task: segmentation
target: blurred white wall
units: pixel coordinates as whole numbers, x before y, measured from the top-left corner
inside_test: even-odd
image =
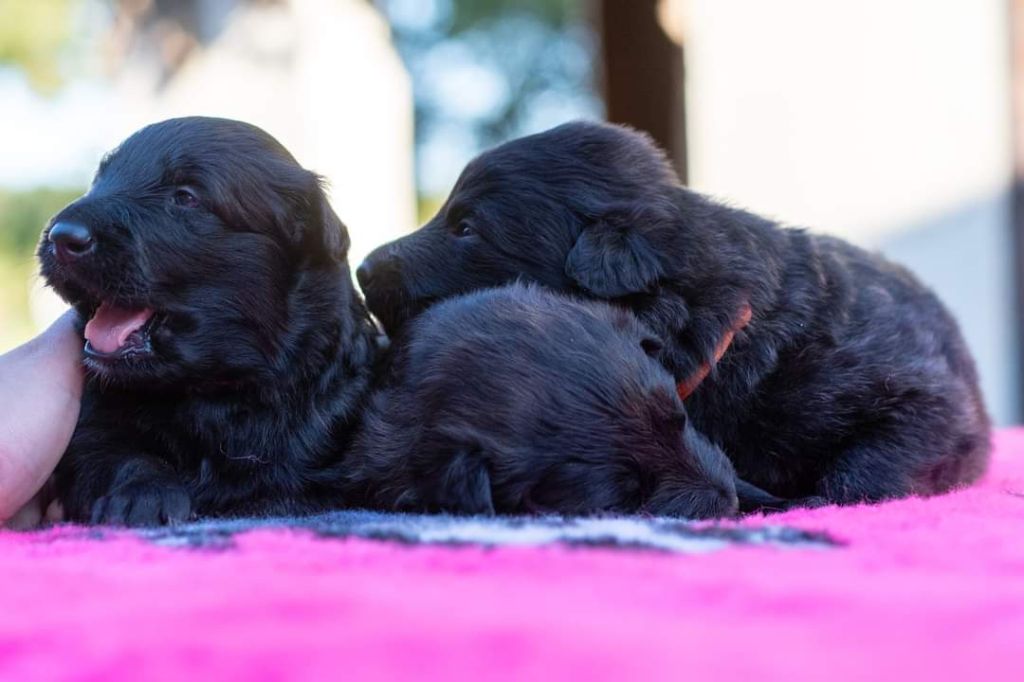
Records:
[[[854,3],[814,0],[679,0],[686,52],[691,184],[697,189],[786,222],[836,234],[884,252],[915,270],[953,309],[978,360],[989,409],[1000,424],[1018,417],[1017,363],[1010,250],[1009,195],[1011,156],[1007,7],[1002,0],[862,0]]]

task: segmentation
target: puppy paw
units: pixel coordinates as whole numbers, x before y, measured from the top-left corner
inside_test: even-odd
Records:
[[[745,513],[755,513],[767,515],[782,513],[798,509],[813,509],[828,506],[833,503],[824,497],[814,496],[792,499],[778,499],[766,504],[754,504],[741,509]]]
[[[785,501],[784,505],[774,511],[781,512],[799,509],[814,509],[827,506],[833,503],[824,497],[816,496],[809,496]]]
[[[116,488],[109,494],[99,498],[92,506],[91,523],[95,524],[136,527],[153,526],[182,523],[190,519],[192,512],[192,503],[188,491],[178,483],[145,481],[128,483]]]

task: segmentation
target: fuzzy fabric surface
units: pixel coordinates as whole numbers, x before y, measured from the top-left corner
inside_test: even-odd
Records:
[[[64,526],[30,533],[0,532],[0,573],[4,607],[0,613],[0,680],[566,679],[865,680],[871,679],[1024,680],[1024,430],[1000,431],[991,471],[980,485],[939,498],[903,500],[876,506],[813,509],[714,525],[652,519],[464,519],[343,512],[308,518],[222,521],[137,532]]]

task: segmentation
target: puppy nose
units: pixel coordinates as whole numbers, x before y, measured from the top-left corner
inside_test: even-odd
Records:
[[[392,290],[401,286],[401,263],[392,253],[384,253],[380,254],[372,253],[360,264],[356,271],[356,277],[364,294],[370,296]]]
[[[368,285],[372,278],[372,266],[369,260],[364,260],[358,267],[356,271],[356,276],[361,288],[365,289]]]
[[[67,262],[86,256],[95,249],[95,241],[92,233],[87,226],[74,222],[62,221],[53,225],[49,232],[48,239],[53,244],[55,255],[63,262]]]

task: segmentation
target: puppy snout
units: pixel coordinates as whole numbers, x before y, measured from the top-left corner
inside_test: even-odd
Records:
[[[727,518],[735,516],[739,509],[737,495],[733,486],[728,483],[717,483],[709,481],[684,481],[670,479],[662,482],[646,504],[645,511],[658,516],[685,518],[694,520]]]
[[[48,235],[48,239],[58,260],[63,263],[69,263],[89,255],[96,249],[96,243],[95,238],[91,230],[86,226],[80,223],[68,221],[60,221],[52,226]]]
[[[399,285],[401,276],[401,269],[397,259],[391,256],[376,257],[372,254],[356,269],[356,277],[364,293],[370,294],[372,289],[377,287],[390,289]]]
[[[361,288],[365,289],[371,280],[372,265],[365,259],[358,267],[356,271],[356,276]]]

